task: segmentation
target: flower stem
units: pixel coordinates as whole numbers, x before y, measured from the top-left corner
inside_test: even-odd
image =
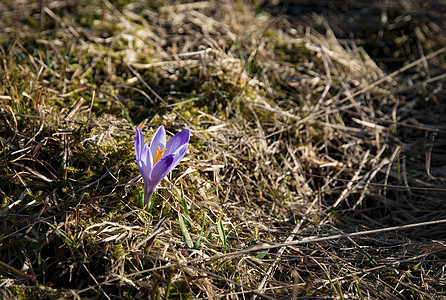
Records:
[[[153,192],[151,193],[146,193],[145,191],[144,196],[144,209],[145,209],[149,212],[151,212],[153,205]]]

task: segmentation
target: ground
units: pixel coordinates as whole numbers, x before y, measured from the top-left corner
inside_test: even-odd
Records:
[[[443,90],[446,80],[445,1],[387,1],[374,4],[363,1],[321,1],[312,6],[306,1],[201,1],[12,0],[0,2],[0,167],[0,292],[3,299],[140,299],[231,299],[262,298],[283,299],[318,298],[363,299],[446,299],[446,281],[446,98]],[[141,208],[143,184],[134,156],[134,133],[138,126],[148,142],[161,124],[166,128],[168,138],[185,129],[191,130],[190,146],[184,159],[160,184],[150,209]]]

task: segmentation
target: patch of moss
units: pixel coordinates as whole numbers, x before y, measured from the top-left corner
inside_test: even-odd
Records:
[[[59,298],[63,298],[67,296],[64,292],[58,289],[54,289],[44,285],[40,285],[36,287],[25,287],[22,285],[18,285],[14,284],[6,288],[5,292],[8,291],[9,295],[16,299],[25,300],[39,299],[40,298],[47,297],[52,299]],[[0,284],[1,282],[4,280],[0,280]]]

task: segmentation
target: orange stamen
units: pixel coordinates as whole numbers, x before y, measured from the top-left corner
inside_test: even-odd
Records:
[[[167,149],[165,148],[162,149],[162,151],[158,145],[158,151],[157,151],[153,160],[153,165],[157,164],[155,163],[157,162],[162,158],[163,154]]]

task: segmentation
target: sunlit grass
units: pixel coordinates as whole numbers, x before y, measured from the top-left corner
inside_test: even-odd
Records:
[[[210,1],[182,4],[151,1],[82,1],[47,1],[1,2],[0,71],[0,298],[108,298],[231,298],[261,296],[268,298],[328,297],[347,298],[417,298],[440,297],[444,291],[442,224],[397,231],[279,247],[281,243],[399,225],[444,219],[445,162],[443,85],[442,66],[446,60],[442,36],[435,32],[435,21],[412,16],[413,20],[401,23],[398,14],[409,16],[414,12],[391,6],[386,27],[343,28],[349,12],[336,12],[326,20],[317,13],[294,18],[292,13],[277,18],[274,4],[255,5],[245,1]],[[135,161],[134,140],[136,125],[149,137],[163,124],[169,137],[184,129],[191,130],[190,147],[183,161],[162,181],[147,210],[143,208],[143,184]],[[365,33],[383,31],[381,40],[364,38]],[[381,57],[369,57],[374,53],[388,55],[389,64]],[[379,15],[374,11],[365,13],[372,20]]]

